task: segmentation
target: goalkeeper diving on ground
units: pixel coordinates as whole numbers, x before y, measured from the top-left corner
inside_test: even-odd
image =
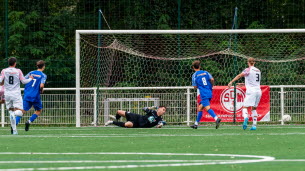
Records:
[[[116,116],[109,115],[112,120],[107,121],[104,126],[107,126],[113,124],[121,127],[132,128],[149,128],[153,127],[160,128],[165,124],[161,116],[166,112],[166,108],[165,106],[161,106],[157,107],[153,106],[154,107],[144,107],[143,110],[146,114],[147,115],[142,115],[134,113],[132,113],[128,111],[118,110]],[[121,122],[118,120],[122,117],[126,117],[127,122]]]

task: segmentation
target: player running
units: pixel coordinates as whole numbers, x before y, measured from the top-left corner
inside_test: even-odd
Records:
[[[133,128],[150,128],[156,126],[157,128],[161,128],[164,124],[165,122],[163,121],[161,116],[166,112],[166,107],[164,106],[160,106],[157,110],[157,111],[153,109],[156,109],[156,107],[147,107],[143,108],[143,109],[146,114],[147,115],[143,115],[132,113],[127,111],[127,112],[122,110],[118,110],[116,116],[109,116],[113,119],[116,119],[116,121],[107,121],[105,124],[105,126],[112,124],[122,127]],[[127,122],[121,122],[117,121],[122,117],[125,117],[127,120]]]
[[[17,135],[18,133],[16,127],[16,116],[22,116],[24,112],[23,110],[23,106],[21,93],[20,86],[20,81],[24,84],[26,84],[33,80],[33,78],[31,75],[27,80],[24,76],[21,70],[16,68],[17,60],[14,56],[8,59],[8,61],[9,67],[1,71],[0,82],[4,81],[5,92],[4,92],[6,107],[9,111],[10,116],[11,128],[11,134]]]
[[[228,85],[229,89],[231,87],[233,82],[237,81],[240,77],[245,77],[246,95],[244,102],[243,110],[242,111],[244,119],[243,125],[243,129],[246,130],[247,129],[248,121],[248,108],[252,108],[253,126],[249,129],[252,130],[256,130],[257,122],[257,117],[258,115],[256,109],[260,101],[262,94],[260,86],[261,75],[261,71],[258,68],[254,67],[255,61],[252,57],[247,59],[249,60],[247,61],[249,68],[247,68],[241,73],[234,78]]]
[[[43,107],[40,95],[41,94],[43,93],[44,84],[45,84],[47,77],[48,76],[42,72],[45,70],[45,62],[42,60],[40,60],[36,63],[37,69],[28,73],[25,77],[33,77],[33,79],[30,83],[25,86],[23,104],[25,112],[26,111],[31,110],[29,109],[33,106],[35,110],[35,112],[29,119],[25,124],[25,131],[29,131],[30,124],[40,115]],[[22,117],[17,117],[17,125]]]
[[[200,94],[200,102],[198,102],[197,112],[198,112],[197,118],[194,125],[190,126],[192,127],[190,128],[197,129],[199,123],[202,116],[202,110],[205,109],[215,120],[216,125],[216,129],[218,129],[220,125],[221,119],[222,118],[218,118],[214,111],[210,107],[210,101],[212,97],[212,88],[214,84],[214,79],[210,73],[206,71],[200,70],[200,61],[197,60],[192,63],[192,68],[193,68],[195,72],[192,77],[192,85]]]

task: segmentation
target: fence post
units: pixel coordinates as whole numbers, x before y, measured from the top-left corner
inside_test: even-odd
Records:
[[[97,101],[97,88],[95,88],[94,91],[94,118],[93,122],[94,126],[97,126],[97,104],[98,106]]]
[[[190,97],[191,93],[190,92],[190,88],[187,88],[187,126],[191,125],[190,124],[190,105],[191,107],[190,101]]]
[[[282,95],[280,96],[281,102],[281,125],[284,125],[284,122],[282,118],[283,118],[284,112],[284,95],[285,91],[284,93],[284,88],[281,84],[281,89],[280,87],[281,91],[280,94]]]
[[[1,104],[1,119],[2,127],[4,127],[5,123],[5,110],[4,106],[5,108],[4,104]]]

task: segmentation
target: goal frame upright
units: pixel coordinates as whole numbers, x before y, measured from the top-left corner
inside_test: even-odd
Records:
[[[75,38],[76,44],[76,78],[76,112],[76,127],[80,127],[81,126],[80,117],[80,88],[81,90],[80,83],[80,35],[83,34],[235,34],[256,33],[256,34],[263,33],[305,33],[305,29],[238,29],[230,30],[232,29],[227,29],[225,30],[76,30],[76,40]],[[282,109],[282,114],[283,116],[284,112]]]

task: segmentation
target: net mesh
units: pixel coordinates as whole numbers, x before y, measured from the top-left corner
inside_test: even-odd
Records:
[[[303,85],[305,81],[305,67],[304,63],[305,55],[305,33],[262,33],[256,34],[252,33],[250,34],[142,34],[84,34],[80,36],[80,81],[81,87],[153,87],[176,86],[190,86],[193,72],[191,65],[194,60],[201,60],[202,70],[207,70],[213,75],[216,85],[227,85],[230,80],[237,74],[247,68],[247,58],[252,57],[257,61],[256,66],[262,71],[261,85]],[[164,99],[161,98],[161,104],[168,106],[172,117],[175,114],[178,119],[182,114],[184,118],[176,123],[181,123],[185,121],[186,107],[185,98],[180,97],[186,91],[174,90],[122,90],[118,91],[110,90],[103,90],[97,100],[99,108],[98,115],[103,115],[103,101],[107,98],[115,97],[120,98],[120,94],[126,98],[132,97],[136,98],[142,98],[146,96],[153,97],[159,97],[171,92],[176,94]],[[133,104],[124,108],[137,109],[144,106]],[[196,115],[195,102],[191,109],[193,119]],[[92,92],[82,91],[82,94],[88,94],[92,95]],[[277,106],[274,109],[275,113],[279,114],[279,110]],[[111,112],[115,113],[116,105]],[[100,117],[100,122],[104,122],[102,117]],[[83,117],[88,119],[89,114]],[[270,102],[278,104],[275,100]],[[277,115],[274,120],[279,119]],[[134,94],[139,94],[135,97]]]
[[[233,75],[240,72],[247,67],[246,62],[246,58],[253,57],[258,61],[256,65],[265,74],[262,78],[262,84],[267,85],[290,85],[304,84],[305,34],[267,34],[238,34],[236,41],[232,41],[232,35],[228,34],[203,34],[169,35],[165,34],[161,35],[149,34],[141,35],[137,34],[131,35],[104,35],[100,36],[100,44],[98,35],[81,35],[81,87],[92,87],[98,84],[103,87],[138,86],[190,86],[190,77],[193,72],[191,68],[191,63],[195,60],[201,60],[203,69],[212,73],[216,80],[218,85],[226,85]],[[86,75],[91,72],[100,73],[92,78]],[[237,61],[235,69],[234,67],[234,60],[235,56]]]

